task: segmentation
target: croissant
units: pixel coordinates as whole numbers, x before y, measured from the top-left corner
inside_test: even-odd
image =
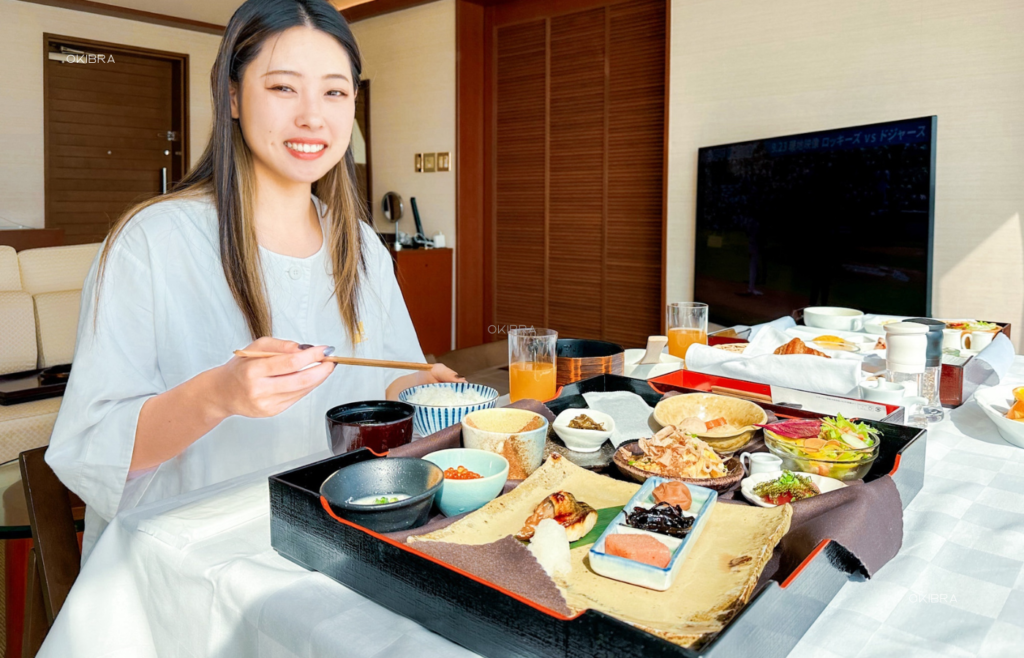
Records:
[[[793,338],[791,341],[781,346],[774,351],[775,355],[809,354],[826,358],[831,358],[822,352],[809,347],[799,338]]]

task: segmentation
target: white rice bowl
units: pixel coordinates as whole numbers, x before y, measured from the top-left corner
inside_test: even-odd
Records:
[[[499,396],[497,390],[480,384],[459,382],[428,384],[409,388],[399,394],[399,400],[412,405],[415,411],[413,419],[415,433],[421,436],[426,436],[460,423],[465,416],[475,411],[494,407]]]

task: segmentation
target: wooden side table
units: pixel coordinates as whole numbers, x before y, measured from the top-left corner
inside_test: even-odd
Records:
[[[452,272],[453,252],[450,248],[434,249],[405,249],[392,252],[395,262],[397,278],[424,354],[442,355],[452,349],[452,296],[453,276]]]

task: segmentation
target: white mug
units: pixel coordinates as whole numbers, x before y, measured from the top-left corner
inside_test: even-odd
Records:
[[[749,475],[753,475],[759,473],[772,473],[781,471],[782,467],[782,459],[768,452],[763,452],[751,453],[745,452],[740,455],[740,461]]]
[[[979,352],[994,341],[995,333],[984,331],[975,331],[963,335],[961,338],[961,349],[975,352]]]
[[[944,329],[943,331],[942,346],[943,350],[949,349],[952,350],[960,350],[963,333],[960,329]]]

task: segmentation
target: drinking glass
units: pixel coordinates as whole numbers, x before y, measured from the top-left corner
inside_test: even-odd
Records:
[[[556,331],[549,329],[540,329],[531,327],[512,329],[509,333],[509,365],[510,401],[515,402],[521,399],[549,400],[555,396],[556,386],[556,346],[558,335]]]
[[[708,304],[693,302],[678,302],[667,304],[667,332],[669,353],[680,358],[685,358],[686,352],[691,345],[696,344],[707,345]]]

